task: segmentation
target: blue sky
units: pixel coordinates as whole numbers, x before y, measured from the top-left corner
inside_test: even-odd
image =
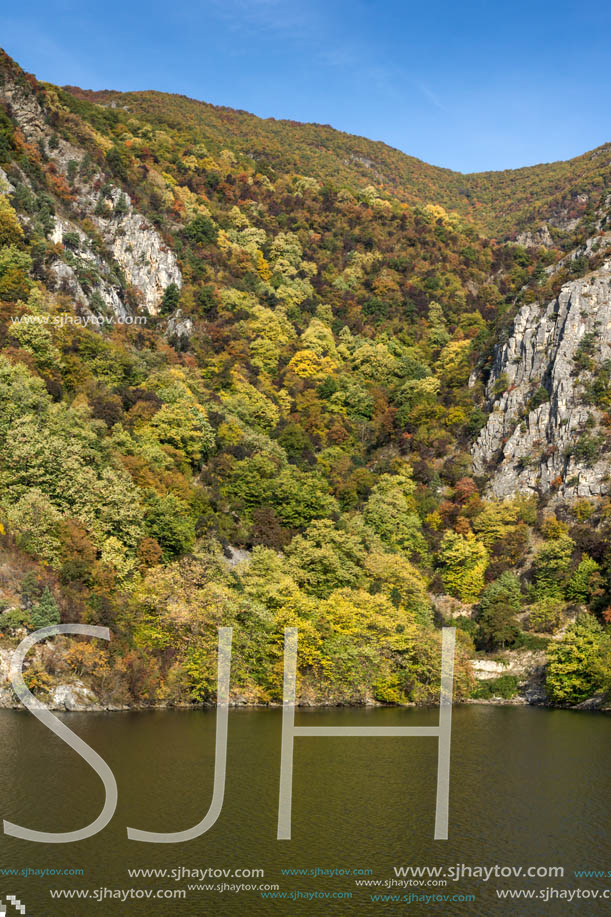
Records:
[[[48,81],[97,89],[161,89],[270,116],[328,123],[339,129],[381,140],[432,163],[463,171],[510,168],[571,157],[611,140],[611,5],[560,0],[437,0],[369,2],[354,0],[126,0],[78,0],[33,0],[26,4],[6,3],[0,15],[0,43],[25,69]]]

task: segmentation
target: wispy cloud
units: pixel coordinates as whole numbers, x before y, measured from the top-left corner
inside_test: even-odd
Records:
[[[419,81],[418,80],[415,84],[420,91],[434,107],[447,114],[449,113],[447,108],[441,101],[436,93],[425,84]]]
[[[285,37],[289,36],[296,39],[310,38],[314,36],[316,28],[321,26],[316,9],[311,5],[283,0],[213,0],[212,6],[216,15],[232,30],[239,31],[275,33]]]

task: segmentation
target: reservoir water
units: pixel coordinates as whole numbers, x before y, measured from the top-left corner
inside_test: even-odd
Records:
[[[481,705],[454,708],[451,760],[449,840],[433,841],[438,740],[431,738],[298,737],[295,744],[291,841],[276,841],[281,729],[280,709],[238,709],[230,711],[225,801],[219,819],[208,833],[185,844],[149,844],[127,840],[126,827],[163,832],[183,830],[200,821],[210,805],[214,764],[215,711],[65,714],[61,719],[102,756],[114,772],[120,790],[114,820],[97,836],[75,844],[38,844],[0,834],[0,899],[15,895],[32,915],[212,915],[313,914],[317,915],[432,914],[451,915],[609,913],[611,899],[498,899],[496,890],[611,890],[610,804],[611,796],[611,718],[603,715],[534,708]],[[93,821],[103,807],[103,784],[87,764],[25,711],[0,711],[0,797],[2,817],[18,825],[43,831],[69,831]],[[438,710],[334,709],[298,710],[296,726],[436,726]],[[564,877],[467,876],[443,885],[396,886],[395,866],[475,867],[563,867]],[[91,897],[98,890],[187,890],[184,899]],[[448,901],[372,901],[372,895],[447,895]],[[89,891],[89,898],[51,899],[50,889]],[[167,876],[130,877],[127,871],[141,868],[167,870]],[[574,870],[608,870],[610,878],[575,878]],[[83,875],[23,875],[35,870],[83,870]],[[186,870],[227,870],[226,876],[190,877]],[[232,877],[236,871],[263,870],[257,877]],[[271,885],[288,897],[262,897]],[[190,888],[199,884],[216,886],[209,890]],[[355,884],[381,880],[382,886]],[[308,871],[290,876],[286,870]]]

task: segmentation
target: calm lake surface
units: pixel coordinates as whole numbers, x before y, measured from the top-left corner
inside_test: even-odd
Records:
[[[15,894],[26,906],[28,915],[258,915],[262,914],[369,915],[391,913],[466,915],[513,914],[602,914],[611,911],[611,901],[500,901],[494,892],[504,888],[611,889],[611,879],[574,879],[573,869],[610,869],[611,718],[603,715],[518,707],[470,706],[454,708],[448,842],[433,841],[437,745],[434,738],[298,738],[295,742],[292,841],[276,841],[281,725],[280,710],[231,710],[230,715],[225,803],[218,821],[208,833],[184,845],[150,844],[127,841],[126,826],[153,831],[179,831],[199,822],[210,804],[214,761],[215,711],[64,715],[62,719],[106,760],[116,776],[120,800],[113,821],[97,836],[76,844],[35,844],[0,834],[0,898]],[[72,831],[94,820],[104,803],[101,780],[78,756],[25,711],[0,711],[0,795],[2,816],[18,825],[43,831]],[[351,900],[267,900],[257,891],[188,891],[184,900],[52,901],[48,889],[183,889],[202,880],[128,878],[128,867],[265,869],[265,878],[203,879],[206,884],[277,884],[282,892],[353,892]],[[439,888],[357,888],[353,876],[285,876],[281,869],[372,869],[369,879],[393,879],[395,865],[450,866],[459,863],[475,866],[563,866],[565,878],[464,880]],[[437,725],[437,710],[327,709],[297,712],[296,725],[393,726]],[[475,894],[474,902],[416,903],[374,903],[370,894]],[[7,876],[7,869],[84,869],[83,877]]]

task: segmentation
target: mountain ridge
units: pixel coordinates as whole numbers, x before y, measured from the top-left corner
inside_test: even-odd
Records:
[[[223,112],[235,124],[228,125],[224,140],[236,139],[236,132],[248,134],[242,121],[246,120],[250,127],[261,125],[292,131],[311,128],[315,135],[305,146],[316,146],[317,141],[328,152],[334,137],[345,154],[359,152],[373,165],[362,170],[343,170],[346,163],[335,160],[336,177],[355,176],[362,182],[375,179],[374,165],[381,179],[380,185],[410,203],[438,203],[473,219],[487,229],[510,235],[532,225],[533,211],[527,200],[533,185],[541,182],[550,186],[542,192],[549,197],[552,217],[554,197],[579,194],[582,187],[592,190],[602,170],[607,187],[611,170],[611,142],[569,159],[506,170],[463,173],[430,164],[379,140],[375,141],[314,122],[298,122],[286,119],[261,118],[249,112],[154,90],[123,92],[112,90],[87,91],[74,87],[65,87],[74,97],[99,104],[120,103],[134,106],[134,113],[141,112],[164,119],[163,109],[174,99],[181,99],[190,110],[181,116],[180,108],[172,113],[174,127],[195,126],[199,112],[205,127],[205,113]],[[504,188],[508,183],[512,185],[512,204],[507,219],[495,212],[499,209],[498,196],[507,203],[509,196]],[[315,176],[322,180],[334,180],[330,170],[325,164]],[[603,164],[591,169],[586,166],[601,157],[605,157]],[[425,182],[426,194],[416,193],[415,184]],[[219,126],[211,124],[216,139],[221,140]],[[376,162],[375,151],[382,153],[382,159],[391,162]],[[538,221],[545,216],[545,205],[537,216]],[[516,189],[516,181],[524,183],[529,187]],[[311,155],[306,161],[311,169],[314,161]],[[448,186],[435,190],[435,182]],[[276,152],[267,153],[272,159]],[[286,169],[288,162],[281,164]]]

